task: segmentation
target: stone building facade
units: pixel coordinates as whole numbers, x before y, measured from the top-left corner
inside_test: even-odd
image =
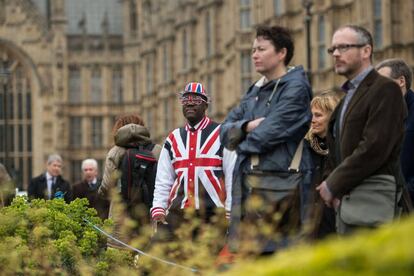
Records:
[[[177,95],[188,81],[201,81],[211,95],[212,102],[209,108],[209,116],[218,121],[223,120],[230,109],[237,104],[245,91],[257,77],[250,58],[251,46],[254,36],[254,27],[258,24],[276,24],[288,27],[292,30],[296,47],[292,65],[302,64],[308,70],[315,93],[340,86],[344,79],[333,74],[333,62],[326,52],[333,32],[339,26],[350,23],[364,26],[372,32],[375,40],[375,62],[390,57],[401,57],[414,67],[414,0],[394,0],[152,0],[0,0],[0,66],[5,65],[11,73],[0,89],[0,162],[6,163],[15,173],[20,188],[26,189],[30,178],[44,170],[46,155],[57,152],[63,156],[65,163],[64,176],[73,182],[80,177],[80,162],[85,158],[94,157],[102,164],[112,141],[111,129],[116,116],[125,112],[137,112],[142,115],[154,139],[161,143],[168,132],[184,123]],[[307,55],[307,35],[306,22],[310,23],[310,60]],[[311,3],[310,16],[306,17],[306,3]]]

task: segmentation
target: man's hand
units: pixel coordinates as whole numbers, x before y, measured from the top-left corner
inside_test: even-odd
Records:
[[[255,129],[256,127],[260,125],[260,124],[265,118],[266,117],[263,117],[256,119],[248,122],[245,128],[245,131],[248,133]]]
[[[165,213],[157,213],[153,215],[152,220],[152,224],[153,234],[157,233],[157,229],[158,223],[167,224],[168,224],[166,220]]]
[[[336,211],[339,207],[341,201],[337,198],[334,198],[333,201],[333,206]]]
[[[327,206],[332,208],[333,206],[333,200],[334,200],[333,196],[328,187],[326,181],[323,181],[320,185],[316,187],[316,189],[319,193],[321,197]]]

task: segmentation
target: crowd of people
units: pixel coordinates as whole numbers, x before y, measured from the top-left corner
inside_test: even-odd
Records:
[[[200,82],[189,82],[178,96],[186,123],[169,134],[162,146],[153,143],[148,129],[138,114],[123,114],[117,120],[113,129],[114,145],[108,152],[102,179],[98,177],[98,165],[95,159],[87,159],[82,162],[83,180],[72,187],[61,175],[62,161],[60,155],[49,155],[45,172],[31,180],[28,190],[28,198],[62,198],[68,202],[79,197],[85,197],[101,218],[112,218],[119,229],[126,217],[114,212],[117,202],[124,203],[127,216],[143,225],[151,224],[154,233],[163,232],[169,241],[180,239],[174,232],[183,224],[196,217],[201,219],[202,224],[215,224],[217,216],[228,222],[228,228],[223,230],[226,243],[220,254],[228,256],[239,252],[245,241],[255,242],[256,253],[260,255],[270,254],[286,246],[299,237],[311,240],[319,240],[335,233],[347,235],[361,228],[373,228],[400,217],[403,212],[411,212],[414,193],[414,93],[411,89],[412,71],[402,59],[389,59],[373,65],[374,46],[371,34],[364,27],[346,24],[334,32],[328,54],[332,56],[335,73],[346,78],[341,91],[326,91],[313,95],[311,86],[302,66],[290,66],[295,48],[291,33],[284,27],[258,26],[252,49],[252,59],[255,69],[262,77],[250,86],[238,105],[232,109],[221,124],[208,117],[209,94]],[[111,196],[119,185],[123,200],[115,201]],[[263,223],[270,225],[272,231],[260,232]],[[122,240],[130,239],[115,231],[115,236]],[[140,174],[129,174],[135,170]],[[197,236],[197,228],[192,235]]]

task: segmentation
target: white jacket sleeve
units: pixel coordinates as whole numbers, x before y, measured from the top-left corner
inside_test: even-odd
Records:
[[[165,210],[167,209],[169,195],[174,182],[176,178],[176,175],[169,156],[168,150],[163,147],[158,161],[154,192],[153,203],[151,210],[151,216],[153,217],[160,212],[165,214]]]
[[[233,173],[235,164],[237,157],[237,155],[235,151],[230,151],[225,148],[224,147],[223,154],[223,170],[225,178],[226,196],[225,207],[226,213],[229,213],[231,208],[232,192]]]

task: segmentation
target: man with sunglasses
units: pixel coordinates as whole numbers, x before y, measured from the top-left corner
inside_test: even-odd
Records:
[[[190,82],[185,87],[184,91],[180,93],[180,98],[183,114],[187,121],[186,125],[176,129],[169,134],[165,142],[159,158],[155,186],[153,205],[151,214],[155,231],[158,223],[168,224],[168,231],[173,232],[180,226],[184,219],[185,210],[195,211],[196,216],[201,217],[205,222],[209,222],[211,218],[216,212],[216,208],[224,208],[228,215],[231,204],[231,188],[233,168],[236,157],[235,153],[225,149],[220,142],[220,125],[205,115],[209,102],[209,98],[202,84],[197,82]]]
[[[391,177],[395,193],[395,200],[390,205],[396,204],[399,192],[398,186],[399,172],[399,158],[404,129],[403,121],[406,115],[406,111],[399,87],[395,82],[378,74],[372,66],[373,43],[371,34],[365,29],[359,26],[347,25],[336,30],[332,39],[332,47],[327,50],[332,57],[336,74],[344,76],[347,80],[342,87],[346,95],[332,114],[327,135],[330,155],[326,172],[327,177],[317,188],[322,198],[328,206],[334,206],[337,210],[337,232],[341,234],[347,234],[360,227],[374,227],[381,223],[383,218],[372,223],[373,219],[372,214],[364,210],[356,208],[352,214],[364,218],[360,221],[345,216],[344,203],[350,202],[350,193],[362,184],[364,180],[373,179],[379,175]],[[371,195],[375,197],[375,190]],[[384,207],[378,205],[378,209]]]

